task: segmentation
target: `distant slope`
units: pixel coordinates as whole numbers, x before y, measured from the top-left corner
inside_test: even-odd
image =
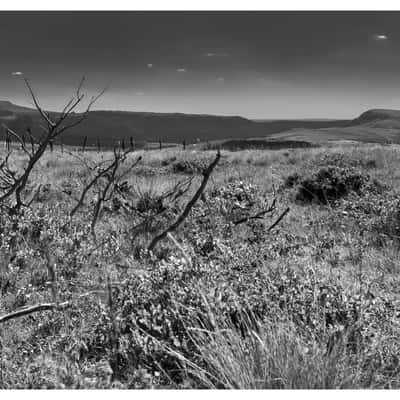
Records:
[[[98,138],[102,145],[112,146],[117,141],[123,139],[127,142],[131,136],[136,142],[150,142],[159,141],[175,143],[185,141],[190,144],[198,141],[251,138],[258,137],[267,137],[274,134],[296,128],[311,129],[346,125],[350,121],[310,120],[273,120],[255,121],[236,116],[224,116],[169,113],[131,112],[109,111],[91,111],[83,123],[67,133],[63,138],[64,144],[78,145],[82,143],[84,137],[88,136],[88,144],[95,144]],[[19,132],[24,132],[28,126],[36,134],[41,133],[40,123],[42,123],[36,111],[32,109],[15,105],[7,101],[0,101],[0,122],[6,123],[13,129]],[[70,120],[79,118],[80,114],[74,114]]]
[[[21,107],[23,106],[16,105],[8,101],[0,101],[0,110],[3,110],[14,113],[23,113],[34,114],[38,112],[34,109],[26,107]]]
[[[363,113],[357,118],[351,121],[350,125],[361,125],[380,122],[385,121],[393,121],[400,122],[400,110],[380,109],[372,109]]]
[[[295,129],[282,132],[271,135],[271,139],[287,140],[306,141],[312,143],[321,143],[329,141],[343,140],[374,143],[400,143],[400,130],[396,129],[387,129],[358,125],[360,126],[318,129]]]
[[[313,142],[315,143],[338,140],[346,140],[364,142],[389,143],[400,143],[400,110],[372,109],[363,113],[358,117],[341,126],[330,127],[314,129],[291,129],[284,132],[279,132],[271,135],[271,138],[283,140],[299,140]]]

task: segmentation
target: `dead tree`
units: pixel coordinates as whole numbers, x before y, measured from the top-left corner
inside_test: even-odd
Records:
[[[81,91],[84,81],[84,77],[79,84],[74,97],[70,99],[61,112],[51,114],[43,110],[39,104],[36,96],[28,80],[24,80],[33,100],[35,106],[43,122],[42,128],[44,132],[39,138],[34,137],[29,128],[27,131],[30,137],[31,143],[31,148],[29,149],[20,135],[7,126],[3,124],[8,136],[10,136],[21,145],[22,150],[26,155],[28,160],[22,171],[17,171],[12,169],[9,164],[10,155],[12,151],[9,148],[5,158],[0,166],[0,183],[2,192],[0,195],[0,203],[4,204],[5,201],[13,197],[15,198],[15,203],[12,209],[17,210],[26,205],[23,199],[23,194],[29,179],[31,172],[46,150],[47,146],[52,146],[53,141],[60,136],[66,131],[78,125],[86,119],[91,107],[104,92],[104,90],[97,95],[91,98],[85,111],[72,119],[71,116],[76,108],[84,100],[84,95]]]

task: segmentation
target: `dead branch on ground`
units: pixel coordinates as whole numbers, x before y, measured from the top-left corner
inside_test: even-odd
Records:
[[[34,313],[42,311],[55,310],[62,310],[71,307],[74,303],[76,301],[94,294],[104,294],[106,291],[99,290],[95,290],[80,295],[75,299],[56,304],[56,302],[48,303],[42,303],[27,307],[21,309],[4,315],[0,317],[0,324],[13,319],[24,316]]]
[[[153,251],[156,245],[167,236],[168,233],[176,230],[186,218],[193,207],[204,191],[210,176],[218,163],[220,159],[221,155],[219,149],[215,158],[209,166],[204,170],[203,174],[203,178],[201,183],[198,189],[193,196],[186,205],[183,210],[174,223],[169,226],[162,232],[158,235],[153,238],[147,249],[149,251]]]
[[[268,232],[270,231],[277,226],[290,210],[290,207],[287,207],[283,212],[277,219],[267,230]]]

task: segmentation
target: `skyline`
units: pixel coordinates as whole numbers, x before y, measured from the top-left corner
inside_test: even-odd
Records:
[[[1,100],[8,100],[21,105],[29,105],[29,96],[21,78],[28,77],[44,107],[56,111],[73,92],[82,75],[86,77],[85,87],[88,94],[94,94],[107,86],[108,90],[93,109],[228,115],[238,115],[249,118],[279,119],[284,118],[352,118],[369,108],[400,108],[400,12],[200,12],[0,12],[0,48],[2,55],[0,74]]]

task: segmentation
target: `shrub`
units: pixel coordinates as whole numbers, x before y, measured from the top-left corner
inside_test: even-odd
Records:
[[[392,191],[378,192],[371,191],[361,196],[350,196],[339,203],[339,207],[340,219],[342,224],[346,223],[352,227],[356,227],[368,237],[371,243],[382,245],[388,240],[392,240],[399,241],[400,237],[400,201],[398,193]]]
[[[369,180],[369,177],[364,175],[359,171],[351,168],[346,168],[331,166],[320,168],[318,171],[302,178],[296,173],[287,177],[284,184],[289,187],[297,185],[296,200],[307,203],[315,201],[319,203],[326,204],[341,198],[352,192],[359,193]]]
[[[284,180],[283,187],[286,188],[291,188],[295,186],[300,182],[301,178],[301,177],[298,172],[294,172],[294,173],[287,176]]]
[[[162,160],[161,162],[161,166],[167,166],[176,161],[177,160],[176,156],[173,156]]]
[[[141,213],[155,212],[156,213],[162,211],[164,207],[162,201],[162,199],[158,196],[154,194],[149,191],[144,191],[141,195],[137,201],[136,205],[136,209]]]
[[[185,159],[187,160],[179,160],[172,163],[172,169],[173,173],[195,174],[200,173],[206,168],[208,164],[205,160],[201,160],[197,159],[189,160]]]

